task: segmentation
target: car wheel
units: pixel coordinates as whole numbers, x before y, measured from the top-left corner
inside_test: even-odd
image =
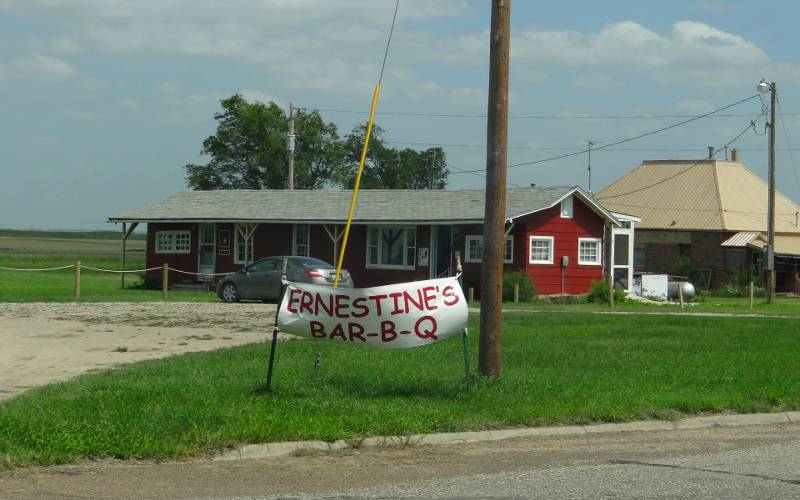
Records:
[[[239,296],[237,288],[235,284],[231,283],[225,283],[221,290],[221,297],[224,302],[228,303],[239,302]]]

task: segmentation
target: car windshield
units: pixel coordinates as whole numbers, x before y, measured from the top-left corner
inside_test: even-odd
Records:
[[[292,261],[304,267],[319,268],[332,268],[333,266],[324,261],[315,258],[307,257],[292,257]]]

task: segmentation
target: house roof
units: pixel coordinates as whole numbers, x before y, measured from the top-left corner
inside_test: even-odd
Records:
[[[237,222],[340,223],[346,221],[353,191],[315,190],[218,190],[214,191],[195,191],[178,193],[165,200],[146,207],[110,217],[108,222]],[[484,216],[484,189],[467,190],[360,190],[353,221],[357,223],[481,223]],[[506,195],[506,220],[511,221],[517,218],[552,207],[571,194],[575,195],[600,216],[618,226],[620,222],[585,191],[575,186],[539,187],[508,188]]]
[[[642,221],[636,226],[641,229],[746,231],[767,231],[767,204],[768,188],[765,182],[739,162],[715,160],[661,160],[657,161],[646,161],[598,193],[595,198],[610,210],[630,213],[641,217]],[[784,195],[776,193],[776,233],[800,233],[798,221],[800,217],[800,207]]]

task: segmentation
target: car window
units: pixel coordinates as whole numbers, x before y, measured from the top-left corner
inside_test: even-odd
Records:
[[[282,260],[278,258],[269,258],[259,261],[255,262],[248,267],[248,272],[264,272],[273,271],[282,268]]]
[[[305,267],[324,268],[329,268],[333,266],[326,262],[319,259],[314,258],[310,257],[298,257],[294,256],[296,257],[292,257],[291,261],[295,262],[300,265]]]

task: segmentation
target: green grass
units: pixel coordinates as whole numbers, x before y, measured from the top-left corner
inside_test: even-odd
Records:
[[[714,412],[763,412],[800,409],[800,337],[795,320],[779,318],[731,318],[571,315],[542,313],[532,324],[530,314],[507,314],[503,336],[503,380],[499,383],[485,381],[476,386],[471,397],[464,394],[461,343],[458,338],[416,350],[386,351],[307,341],[279,343],[273,394],[263,392],[268,343],[139,363],[30,391],[0,405],[0,453],[8,464],[48,464],[72,461],[82,457],[173,458],[205,454],[245,443],[303,439],[354,439],[360,436],[495,428],[512,426],[614,422]],[[324,351],[321,374],[311,376],[316,351]],[[472,355],[475,360],[477,324],[472,318]]]
[[[0,302],[65,302],[74,300],[75,269],[57,271],[31,272],[0,270]],[[137,272],[126,275],[126,288],[122,289],[119,274],[99,272],[82,269],[81,274],[81,292],[80,301],[90,302],[139,301],[153,301],[162,300],[161,291],[137,288],[141,281]],[[98,268],[116,270],[120,269],[120,257],[102,256],[80,256],[0,255],[0,267],[15,268],[50,268],[73,264],[79,257],[82,265]],[[168,297],[170,301],[214,301],[218,300],[214,293],[206,292],[170,291]],[[126,263],[126,269],[143,269],[145,265],[143,257],[129,259]]]
[[[30,230],[0,229],[0,237],[23,238],[71,239],[88,239],[111,240],[117,240],[121,239],[121,233],[116,231],[73,231],[41,230]],[[142,233],[134,233],[128,238],[134,240],[146,240],[146,234]]]
[[[679,313],[719,313],[742,314],[783,315],[800,316],[800,298],[777,297],[772,304],[766,304],[765,299],[761,297],[754,298],[754,309],[749,311],[748,298],[738,297],[703,297],[701,302],[693,302],[682,309],[676,304],[649,304],[628,300],[616,304],[612,310],[604,303],[599,304],[583,303],[562,305],[542,300],[529,303],[504,303],[503,308],[509,310],[564,311],[576,313],[584,312],[615,311]],[[476,301],[470,307],[479,308],[480,303]]]

